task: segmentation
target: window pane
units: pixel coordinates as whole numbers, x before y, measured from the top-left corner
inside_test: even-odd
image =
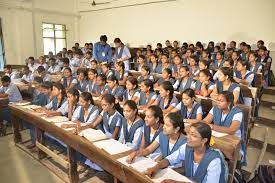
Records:
[[[43,29],[53,29],[54,28],[53,24],[51,24],[43,23]]]
[[[65,38],[66,37],[65,32],[66,31],[55,31],[55,34],[56,38]]]
[[[43,38],[44,51],[44,55],[47,55],[49,51],[52,51],[55,55],[54,40],[55,39],[49,38]]]
[[[47,28],[43,29],[43,37],[54,37],[54,30],[52,29]]]
[[[60,25],[56,24],[55,26],[55,30],[65,30],[65,25]]]
[[[66,48],[66,39],[56,39],[56,53],[60,52],[60,50],[61,52],[63,48]]]

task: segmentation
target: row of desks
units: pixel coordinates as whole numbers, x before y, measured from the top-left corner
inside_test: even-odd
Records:
[[[65,143],[68,147],[68,164],[69,162],[68,170],[69,182],[78,182],[79,178],[78,176],[77,169],[76,152],[79,152],[86,156],[89,159],[100,166],[106,171],[113,175],[114,177],[123,182],[152,182],[152,180],[138,172],[133,169],[123,165],[116,160],[119,157],[115,156],[112,156],[103,150],[98,148],[84,138],[64,130],[42,119],[41,117],[31,113],[32,112],[19,106],[9,105],[11,111],[12,117],[12,121],[14,133],[14,143],[21,143],[22,141],[21,135],[19,129],[20,124],[22,120],[27,121],[33,124],[36,128],[37,140],[38,143],[43,145],[42,134],[46,132],[60,140]],[[240,148],[240,139],[232,135],[228,135],[220,138],[214,138],[215,143],[213,147],[220,149],[225,155],[232,163],[232,171],[235,170],[237,160],[238,160]],[[43,150],[38,150],[38,156],[41,161],[45,156]]]

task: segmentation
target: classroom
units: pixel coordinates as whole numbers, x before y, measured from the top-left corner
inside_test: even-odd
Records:
[[[133,1],[117,0],[0,0],[0,183],[29,183],[36,182],[45,183],[149,183],[275,183],[275,75],[275,65],[272,60],[275,56],[275,0],[139,0]]]

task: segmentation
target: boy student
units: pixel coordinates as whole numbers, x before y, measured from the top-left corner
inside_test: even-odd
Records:
[[[27,66],[28,66],[30,71],[33,73],[35,71],[36,67],[36,66],[35,62],[34,57],[30,56],[28,59],[28,63]]]
[[[11,65],[5,65],[4,68],[5,76],[11,77],[10,78],[11,80],[16,79],[20,78],[19,77],[18,73],[16,71],[12,71],[12,69]]]
[[[54,58],[50,58],[50,68],[48,69],[48,73],[53,74],[58,74],[61,70],[60,66],[56,63],[56,59]]]
[[[22,82],[26,84],[29,83],[31,83],[32,82],[34,78],[33,79],[33,75],[29,69],[29,67],[28,66],[24,66],[22,71],[23,75],[21,79]]]
[[[38,76],[42,77],[43,81],[43,82],[48,81],[52,81],[52,79],[51,75],[47,74],[45,68],[43,66],[39,66],[37,69],[37,72]]]

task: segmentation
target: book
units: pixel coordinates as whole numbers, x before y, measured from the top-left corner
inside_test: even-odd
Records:
[[[79,135],[80,136],[81,136],[92,142],[98,141],[101,140],[108,139],[108,138],[101,130],[97,130],[89,128],[90,129],[86,129],[80,132]]]
[[[108,153],[112,155],[114,155],[119,154],[124,152],[129,151],[132,149],[125,144],[123,144],[113,139],[107,139],[109,140],[104,140],[96,142],[94,142],[94,145],[101,149],[105,150]]]
[[[191,183],[192,181],[186,177],[178,173],[172,169],[170,168],[164,168],[166,169],[162,169],[152,178],[153,182],[157,183],[161,183],[163,181],[167,179],[171,179],[176,181],[189,182]]]
[[[46,120],[48,122],[58,123],[61,122],[66,122],[70,120],[66,117],[64,116],[55,116],[47,117],[43,116],[42,119]]]

